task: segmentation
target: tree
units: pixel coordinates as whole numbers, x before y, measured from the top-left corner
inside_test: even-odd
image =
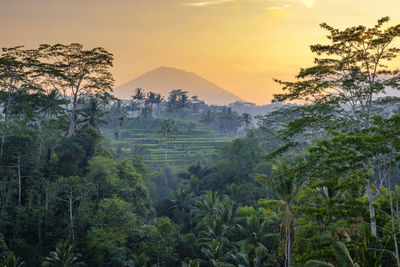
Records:
[[[160,104],[164,102],[164,97],[160,95],[162,94],[156,94],[154,103],[157,104],[157,117],[161,116],[160,115]]]
[[[21,267],[25,265],[25,262],[23,261],[18,257],[17,257],[11,253],[7,253],[5,256],[4,254],[0,260],[0,265],[1,263],[3,267]]]
[[[213,267],[233,267],[234,265],[227,262],[231,257],[232,253],[228,251],[227,253],[225,243],[226,242],[222,241],[212,240],[207,246],[202,248],[202,252],[204,256]]]
[[[212,110],[208,109],[205,113],[202,114],[200,121],[201,122],[207,125],[207,126],[211,126],[209,125],[215,122],[215,114]]]
[[[253,119],[251,115],[248,113],[243,113],[241,116],[240,120],[241,118],[241,120],[245,125],[246,130],[248,130],[250,125],[251,125]]]
[[[273,166],[272,171],[273,175],[272,177],[262,176],[257,177],[258,181],[271,186],[273,191],[279,200],[259,200],[260,205],[265,207],[267,211],[276,210],[281,210],[281,243],[285,256],[285,267],[290,267],[294,245],[294,214],[293,205],[296,200],[298,195],[306,184],[304,181],[299,187],[297,184],[298,182],[287,164],[283,161],[279,161]]]
[[[165,141],[165,156],[164,160],[166,161],[167,160],[168,146],[168,141],[172,139],[174,134],[176,134],[178,131],[177,127],[175,125],[175,121],[171,119],[164,119],[160,124],[160,128],[159,133],[160,131],[161,136]]]
[[[139,113],[139,116],[141,116],[142,102],[144,101],[145,97],[144,93],[142,88],[136,88],[133,95],[132,96],[133,101],[136,102],[137,106],[137,109]]]
[[[80,121],[84,126],[88,126],[93,127],[99,131],[100,132],[99,128],[107,123],[106,122],[106,121],[102,119],[105,113],[102,109],[99,100],[93,97],[90,97],[85,103],[84,107],[81,109],[80,113],[82,117]]]
[[[3,144],[6,137],[9,126],[8,124],[12,117],[12,108],[16,105],[15,98],[19,93],[39,92],[41,90],[34,84],[32,76],[34,75],[33,66],[37,65],[37,58],[36,53],[32,50],[23,50],[21,45],[16,47],[8,48],[3,48],[0,57],[0,101],[2,105],[2,113],[4,114],[1,132],[2,130],[0,149],[0,159],[3,154]]]
[[[351,115],[361,127],[369,126],[375,96],[388,88],[400,89],[400,78],[397,71],[390,71],[386,64],[397,57],[400,53],[400,49],[392,46],[393,42],[400,36],[400,24],[384,28],[385,23],[389,22],[389,17],[382,17],[374,27],[357,26],[340,30],[323,23],[320,26],[329,32],[328,38],[331,44],[326,45],[311,45],[311,51],[317,55],[314,61],[315,65],[301,70],[296,77],[299,81],[287,82],[275,79],[277,83],[281,84],[287,93],[274,95],[276,100],[280,101],[291,100],[300,100],[317,104],[340,104],[349,105],[352,111]],[[345,111],[345,106],[341,106],[341,113]]]
[[[121,199],[115,195],[111,198],[105,198],[100,201],[98,210],[96,212],[94,222],[88,233],[88,246],[96,264],[100,264],[111,260],[111,256],[120,250],[128,248],[128,240],[131,235],[137,228],[137,216],[133,211],[133,205]],[[115,265],[121,265],[121,262],[114,262]]]
[[[265,265],[264,261],[267,255],[267,251],[265,247],[263,246],[258,246],[247,244],[245,244],[241,246],[240,250],[235,251],[232,255],[233,260],[237,263],[239,267],[258,267],[265,266]]]
[[[80,99],[85,96],[92,94],[103,94],[112,90],[114,80],[108,68],[112,67],[113,56],[103,48],[99,47],[88,50],[84,50],[81,44],[74,43],[67,45],[60,44],[52,45],[44,44],[39,46],[38,53],[43,62],[38,66],[38,70],[41,74],[43,86],[48,89],[57,91],[61,98],[66,101],[65,110],[69,119],[69,125],[68,136],[71,137],[75,132],[76,125],[78,121],[78,104]]]
[[[91,184],[89,183],[83,178],[76,176],[72,176],[70,177],[60,177],[57,181],[56,185],[56,189],[58,193],[58,199],[68,204],[69,215],[70,227],[70,237],[73,241],[75,238],[74,226],[73,213],[73,204],[86,196],[90,193],[91,189]]]
[[[48,266],[52,266],[57,267],[55,266],[71,267],[80,266],[84,264],[81,262],[77,262],[78,260],[78,255],[73,252],[73,248],[72,245],[68,245],[66,242],[62,243],[61,242],[56,245],[56,250],[51,252],[50,252],[49,256],[44,258],[42,265],[44,267]]]
[[[150,116],[152,116],[153,109],[153,105],[159,100],[156,99],[157,97],[156,93],[152,92],[148,92],[145,101],[146,104],[150,105]]]
[[[175,115],[178,111],[178,113],[183,111],[186,108],[190,106],[190,101],[187,95],[188,92],[181,89],[175,89],[170,92],[167,103],[167,108],[168,112],[172,115]],[[181,115],[185,116],[184,115],[183,112]]]
[[[314,61],[315,65],[309,68],[301,69],[295,82],[286,82],[279,80],[274,80],[280,84],[287,93],[274,95],[277,101],[294,100],[301,100],[307,103],[311,102],[314,106],[309,108],[309,115],[293,123],[298,128],[305,128],[319,120],[326,129],[336,125],[335,119],[341,121],[345,118],[352,121],[350,129],[339,129],[344,131],[355,130],[367,127],[371,124],[371,116],[374,108],[378,103],[375,98],[387,89],[400,89],[400,77],[398,71],[389,70],[387,64],[398,56],[400,52],[400,48],[391,46],[400,34],[400,24],[384,28],[385,23],[389,22],[389,17],[382,17],[373,28],[362,26],[351,27],[343,30],[336,29],[324,23],[320,26],[329,32],[328,38],[331,44],[325,45],[318,44],[311,46],[311,52],[318,54]],[[366,191],[369,197],[370,207],[371,228],[374,235],[376,235],[376,230],[374,226],[374,220],[375,212],[372,199],[370,196],[371,188],[369,182],[366,187]],[[350,112],[347,111],[346,107],[351,107]],[[326,114],[321,116],[322,112]]]

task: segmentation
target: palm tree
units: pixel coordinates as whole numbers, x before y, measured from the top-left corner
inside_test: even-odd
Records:
[[[9,253],[5,255],[4,255],[1,260],[0,262],[1,266],[6,267],[22,267],[25,263],[18,257],[14,256],[14,254],[13,253]]]
[[[129,105],[127,105],[127,110],[131,112],[132,118],[134,117],[134,112],[136,111],[140,111],[140,107],[137,101],[136,101],[132,99],[132,100],[129,101]]]
[[[82,117],[81,122],[85,126],[90,126],[95,128],[100,132],[99,128],[107,123],[106,121],[101,118],[105,115],[105,113],[101,108],[100,104],[98,100],[94,98],[90,98],[88,102],[85,105],[80,111]]]
[[[62,113],[62,105],[66,104],[65,103],[65,100],[59,98],[59,95],[58,95],[56,90],[52,90],[47,94],[42,96],[42,100],[40,109],[43,114],[44,117],[52,118],[54,116]]]
[[[210,264],[214,267],[233,267],[234,265],[227,262],[231,257],[232,252],[228,251],[228,253],[225,248],[225,245],[224,241],[212,240],[207,246],[202,248],[201,250],[203,254]]]
[[[338,264],[337,266],[350,267],[359,267],[359,265],[353,261],[353,260],[347,248],[343,242],[337,241],[332,246],[335,256],[337,260]],[[336,266],[332,264],[327,262],[315,260],[311,260],[307,262],[307,267],[333,267]]]
[[[166,119],[161,122],[159,131],[161,135],[161,136],[165,141],[165,156],[164,160],[166,161],[167,160],[168,148],[168,142],[172,137],[172,136],[178,132],[178,130],[175,125],[175,121],[171,119]]]
[[[164,102],[164,97],[160,95],[162,94],[156,94],[154,103],[157,104],[157,115],[158,119],[160,115],[159,113],[160,109],[160,104]]]
[[[147,98],[146,96],[145,103],[149,105],[150,105],[150,112],[152,116],[153,107],[153,104],[157,103],[156,102],[156,94],[154,92],[151,92],[147,93]]]
[[[238,267],[257,267],[266,266],[264,262],[265,257],[266,258],[267,254],[267,250],[264,246],[260,245],[261,246],[257,246],[250,244],[243,244],[240,249],[241,250],[235,250],[237,251],[231,255],[232,259],[236,262]]]
[[[200,236],[199,240],[200,244],[207,244],[213,240],[222,241],[227,244],[229,241],[226,237],[227,234],[229,230],[229,226],[223,222],[222,217],[218,216],[214,219],[209,219],[204,226],[202,231],[199,232],[199,236]]]
[[[61,242],[56,245],[56,250],[51,252],[50,252],[49,256],[44,258],[42,265],[43,266],[54,266],[71,267],[80,266],[84,263],[80,262],[77,262],[78,258],[78,255],[73,252],[73,247],[65,242],[61,243]]]
[[[142,88],[137,88],[136,90],[135,88],[134,96],[133,94],[132,98],[138,105],[139,117],[141,114],[141,104],[144,99],[144,93]]]
[[[263,204],[264,204],[267,211],[275,210],[279,210],[281,215],[281,245],[285,254],[285,267],[291,267],[291,260],[294,247],[294,214],[293,205],[299,194],[306,184],[307,181],[303,182],[300,186],[297,186],[296,179],[288,165],[282,160],[272,166],[272,177],[261,175],[257,176],[257,180],[270,186],[272,190],[278,198],[278,200],[265,200]]]
[[[131,260],[127,263],[126,264],[127,267],[144,267],[148,266],[148,263],[150,259],[143,253],[139,254],[141,255],[134,255],[132,260]]]
[[[263,246],[263,244],[265,240],[264,235],[265,233],[264,228],[264,224],[257,215],[254,214],[246,218],[244,222],[240,224],[237,224],[236,226],[241,235],[244,239],[238,242],[240,244],[246,244],[244,243],[250,244],[256,246]]]
[[[208,191],[206,195],[204,195],[198,199],[195,203],[196,207],[192,212],[194,216],[194,220],[198,222],[197,228],[201,228],[209,219],[215,219],[219,214],[219,207],[218,207],[220,203],[219,195],[216,193],[211,192],[213,191]]]
[[[180,111],[182,117],[185,117],[185,109],[190,107],[190,105],[191,103],[189,98],[186,93],[188,92],[184,91],[179,97],[177,101],[177,106]]]
[[[171,201],[173,205],[169,208],[176,208],[180,210],[181,211],[188,211],[194,209],[194,204],[195,198],[194,193],[190,191],[191,190],[187,188],[180,184],[177,190],[172,193],[173,197]]]

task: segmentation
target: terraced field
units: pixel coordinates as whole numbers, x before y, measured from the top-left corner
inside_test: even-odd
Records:
[[[145,164],[152,168],[157,168],[167,164],[180,168],[185,168],[190,164],[197,161],[201,161],[208,158],[214,153],[217,146],[226,145],[232,140],[232,137],[223,136],[218,130],[207,127],[201,124],[196,123],[195,128],[189,133],[182,129],[183,121],[178,126],[179,132],[168,142],[167,157],[166,154],[166,141],[161,138],[157,127],[150,130],[136,127],[126,128],[119,131],[119,138],[115,137],[114,130],[106,129],[102,131],[104,135],[108,137],[113,148],[120,151],[128,157],[135,155],[142,155]]]

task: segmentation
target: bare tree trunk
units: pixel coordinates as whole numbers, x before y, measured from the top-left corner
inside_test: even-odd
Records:
[[[371,190],[370,180],[368,180],[366,189],[368,198],[369,206],[369,210],[370,222],[371,232],[372,236],[376,237],[377,235],[377,229],[375,215],[374,202]]]
[[[69,128],[68,137],[72,137],[75,131],[76,122],[77,118],[77,97],[78,96],[74,95],[74,99],[73,100],[71,113],[69,115]]]
[[[74,240],[74,233],[73,218],[72,204],[73,204],[72,198],[70,196],[69,200],[69,204],[70,220],[70,225],[71,229],[70,231],[72,239],[73,242]]]
[[[18,193],[18,200],[19,206],[21,206],[21,202],[22,186],[21,176],[20,165],[20,156],[18,156],[17,159],[17,165],[18,181],[18,186],[19,184]]]
[[[287,267],[290,267],[291,249],[291,239],[290,226],[289,224],[289,229],[287,229],[287,257],[286,255],[287,259]]]
[[[69,128],[68,137],[72,137],[75,131],[75,116],[76,116],[74,111],[72,111],[71,115],[70,113],[69,124]]]

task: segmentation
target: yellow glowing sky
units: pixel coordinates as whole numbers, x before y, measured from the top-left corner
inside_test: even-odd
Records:
[[[41,43],[60,43],[81,42],[88,48],[102,46],[114,54],[115,60],[113,71],[117,85],[128,81],[145,72],[163,65],[195,72],[246,100],[260,104],[269,103],[273,93],[279,92],[280,88],[272,82],[272,78],[290,79],[300,67],[305,67],[312,62],[312,55],[309,51],[309,45],[323,41],[326,34],[317,26],[323,21],[335,27],[344,27],[362,24],[372,26],[378,18],[388,15],[392,18],[391,24],[400,24],[400,0],[153,0],[0,0],[0,48],[23,44],[31,48]]]

